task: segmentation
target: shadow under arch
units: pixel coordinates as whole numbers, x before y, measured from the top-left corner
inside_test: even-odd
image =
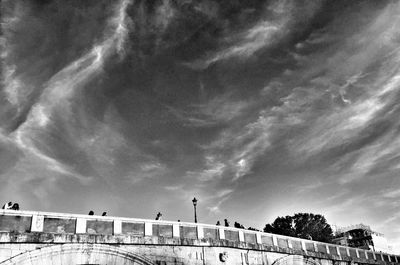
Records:
[[[289,255],[278,259],[273,262],[272,265],[321,265],[319,261],[299,255]]]
[[[39,265],[43,264],[62,265],[82,265],[87,264],[106,265],[154,265],[153,262],[144,256],[133,253],[112,245],[98,244],[86,244],[79,243],[75,244],[64,244],[48,246],[38,249],[22,253],[0,263],[2,265]]]

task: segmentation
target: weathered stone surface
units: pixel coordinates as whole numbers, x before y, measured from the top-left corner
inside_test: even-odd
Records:
[[[106,264],[110,265],[125,264],[175,264],[214,265],[219,264],[248,265],[286,265],[297,264],[320,265],[378,264],[394,264],[400,261],[400,257],[349,248],[307,240],[226,227],[220,227],[207,225],[136,219],[30,212],[3,211],[0,216],[0,264],[27,264],[31,265],[42,264],[62,265],[71,264]],[[13,219],[18,224],[12,224]]]

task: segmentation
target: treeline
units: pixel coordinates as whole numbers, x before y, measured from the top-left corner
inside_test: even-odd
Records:
[[[277,217],[272,223],[266,224],[263,230],[265,232],[294,237],[318,241],[322,242],[331,243],[333,238],[333,231],[331,227],[327,222],[324,216],[319,214],[305,213],[297,213],[291,216]],[[235,221],[234,226],[235,228],[239,228],[246,229],[243,225]],[[246,228],[255,231],[259,231],[261,230],[251,227]]]

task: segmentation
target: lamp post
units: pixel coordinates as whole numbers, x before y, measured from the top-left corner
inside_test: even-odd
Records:
[[[193,202],[194,210],[194,222],[197,223],[197,216],[196,209],[197,203],[197,199],[194,197],[192,201]]]

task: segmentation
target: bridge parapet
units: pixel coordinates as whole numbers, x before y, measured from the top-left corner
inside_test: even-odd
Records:
[[[400,263],[400,256],[330,244],[308,240],[248,230],[197,223],[152,220],[144,219],[104,216],[25,211],[4,210],[0,212],[0,243],[50,243],[54,244],[75,243],[126,244],[164,245],[226,247],[253,250],[292,254],[341,261],[353,261],[359,263],[369,264]]]

